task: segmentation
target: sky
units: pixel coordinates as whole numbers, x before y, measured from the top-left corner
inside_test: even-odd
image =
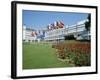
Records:
[[[23,23],[22,24],[27,26],[25,27],[32,27],[32,28],[37,30],[41,29],[45,29],[48,24],[51,24],[55,22],[56,21],[62,21],[66,27],[66,25],[73,25],[82,20],[86,19],[88,15],[87,13],[80,13],[66,12],[61,12],[47,11],[41,11],[27,10],[23,10],[22,15],[22,21]]]

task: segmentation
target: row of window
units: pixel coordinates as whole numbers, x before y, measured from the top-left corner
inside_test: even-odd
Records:
[[[58,36],[61,35],[71,33],[82,31],[86,30],[85,29],[84,25],[80,25],[82,26],[78,26],[77,28],[73,27],[75,28],[66,29],[68,28],[64,29],[57,30],[59,29],[55,30],[49,31],[45,34],[45,37],[57,36],[58,34]]]

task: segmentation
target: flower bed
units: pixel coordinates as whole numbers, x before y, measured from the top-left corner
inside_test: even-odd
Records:
[[[69,63],[73,63],[77,66],[90,66],[90,60],[91,56],[90,58],[91,54],[90,56],[91,51],[90,53],[91,50],[90,43],[80,42],[76,42],[78,43],[61,43],[53,45],[52,44],[52,48],[53,48],[57,49],[57,53],[56,53],[58,58],[63,59],[67,59],[65,58],[69,59]]]

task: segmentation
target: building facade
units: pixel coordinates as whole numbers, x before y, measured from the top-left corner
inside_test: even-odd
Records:
[[[37,31],[31,28],[27,28],[26,26],[23,26],[23,41],[28,42],[39,41],[37,42],[44,41],[52,41],[65,40],[65,37],[68,36],[73,35],[76,40],[90,40],[91,38],[90,31],[87,31],[85,27],[85,22],[88,20],[85,20],[81,21],[73,25],[68,26],[64,27],[66,26],[61,22],[55,22],[55,23],[50,25],[49,23],[48,29],[44,30],[45,31],[41,30]]]
[[[26,42],[30,42],[38,40],[37,39],[37,35],[35,30],[31,28],[27,28],[24,24],[23,29],[23,41]]]
[[[86,30],[85,26],[85,22],[88,20],[84,20],[82,21],[81,21],[76,24],[69,26],[56,29],[52,29],[45,32],[45,35],[44,40],[49,41],[60,40],[64,40],[66,35],[67,36],[73,35],[74,36],[76,40],[90,40],[90,32]]]

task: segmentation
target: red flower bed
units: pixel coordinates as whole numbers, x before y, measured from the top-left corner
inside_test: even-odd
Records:
[[[86,66],[90,65],[90,58],[91,48],[90,43],[85,42],[87,43],[83,42],[79,42],[75,43],[64,43],[66,44],[62,43],[56,44],[52,46],[53,48],[57,49],[57,54],[59,58],[64,59],[68,58],[72,60],[72,63],[74,60],[75,65],[82,66]]]

